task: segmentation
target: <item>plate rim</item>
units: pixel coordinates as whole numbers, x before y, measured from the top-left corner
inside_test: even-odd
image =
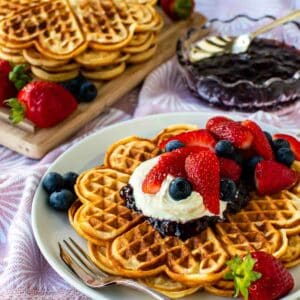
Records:
[[[42,186],[42,182],[47,173],[48,173],[67,156],[82,144],[94,139],[96,136],[104,134],[106,132],[122,126],[127,126],[133,123],[141,123],[153,119],[174,117],[174,124],[181,124],[176,121],[176,116],[184,117],[188,118],[190,116],[194,117],[199,116],[199,118],[203,117],[207,118],[215,116],[225,116],[237,120],[245,119],[245,117],[226,112],[173,112],[171,113],[163,113],[144,116],[122,121],[102,127],[75,143],[57,157],[49,166],[40,180],[33,197],[31,211],[31,222],[34,238],[39,249],[43,257],[60,277],[76,290],[89,297],[94,297],[91,295],[94,290],[82,284],[76,285],[76,280],[71,275],[71,271],[67,272],[56,264],[53,255],[51,255],[45,247],[44,243],[37,230],[37,203]],[[280,130],[283,133],[290,133],[287,129],[276,127],[260,121],[256,121],[261,125],[276,131]],[[300,296],[300,289],[299,289],[281,299],[289,300],[296,299]],[[97,293],[100,298],[102,293]],[[188,123],[185,124],[190,124],[194,122]]]

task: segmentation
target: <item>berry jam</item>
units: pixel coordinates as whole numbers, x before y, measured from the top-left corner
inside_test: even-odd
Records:
[[[197,70],[197,73],[203,75],[203,76],[214,75],[227,83],[233,83],[239,80],[248,80],[256,84],[260,84],[273,77],[277,77],[285,80],[291,78],[300,68],[300,52],[296,49],[274,40],[260,39],[254,39],[250,45],[246,53],[234,54],[227,54],[216,56],[198,61],[194,65]]]
[[[186,35],[177,42],[177,56],[181,73],[185,82],[192,93],[201,101],[220,108],[228,110],[234,110],[252,112],[259,110],[272,111],[281,109],[285,107],[292,109],[291,105],[300,99],[300,52],[295,48],[274,40],[260,39],[254,39],[246,53],[236,54],[225,54],[208,58],[192,63],[189,58],[191,48],[187,46],[194,33],[193,31],[188,31]],[[299,77],[297,73],[299,70]]]

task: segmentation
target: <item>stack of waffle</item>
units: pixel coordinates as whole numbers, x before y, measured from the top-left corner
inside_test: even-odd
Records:
[[[285,190],[275,195],[262,197],[253,193],[248,206],[236,214],[229,215],[226,222],[218,223],[213,227],[209,227],[200,234],[184,241],[172,236],[163,237],[140,215],[126,207],[124,201],[119,194],[120,189],[127,184],[131,174],[140,163],[159,154],[158,143],[164,139],[183,131],[196,129],[194,126],[180,125],[167,128],[151,140],[137,137],[131,137],[120,140],[111,146],[106,153],[104,165],[84,172],[79,176],[75,188],[79,200],[75,202],[69,211],[70,222],[79,235],[88,241],[88,247],[91,258],[100,268],[109,273],[116,274],[140,280],[172,298],[182,297],[202,289],[216,295],[229,296],[233,295],[233,282],[224,280],[223,276],[228,270],[225,262],[236,255],[245,255],[249,251],[261,250],[272,254],[283,262],[288,268],[300,264],[300,184],[289,191]]]
[[[31,66],[32,72],[37,77],[45,80],[58,81],[64,81],[76,77],[80,72],[87,78],[97,80],[109,80],[123,73],[127,64],[134,64],[143,62],[154,56],[157,45],[157,35],[163,24],[162,18],[154,7],[157,0],[34,0],[0,0],[0,58],[4,59],[16,64],[28,62]]]

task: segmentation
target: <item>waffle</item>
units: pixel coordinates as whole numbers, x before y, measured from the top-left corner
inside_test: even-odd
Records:
[[[39,79],[54,81],[64,81],[78,76],[79,71],[88,78],[94,80],[110,80],[120,75],[125,71],[127,64],[132,64],[144,62],[155,55],[156,47],[156,34],[163,27],[163,20],[154,7],[156,1],[136,0],[58,0],[36,0],[32,1],[24,0],[3,0],[0,4],[0,46],[17,52],[7,52],[0,48],[0,57],[16,64],[27,62],[32,66],[32,73]],[[71,71],[69,65],[73,65],[74,61],[79,64],[78,69]]]
[[[264,251],[272,254],[279,259],[288,267],[300,264],[300,249],[299,245],[300,233],[300,183],[289,191],[286,190],[270,196],[259,196],[253,193],[247,206],[236,214],[229,214],[226,222],[219,223],[184,241],[174,236],[162,237],[143,217],[128,209],[119,194],[120,188],[128,182],[130,175],[140,163],[159,154],[158,144],[165,139],[184,131],[197,129],[196,125],[171,125],[157,134],[153,139],[145,139],[133,136],[120,140],[111,145],[106,153],[103,166],[85,172],[78,177],[75,189],[79,198],[84,204],[76,211],[72,221],[74,229],[94,247],[89,247],[91,255],[98,264],[99,268],[103,265],[120,275],[142,280],[149,285],[159,286],[160,279],[165,277],[182,285],[197,289],[202,285],[209,292],[217,295],[232,296],[232,282],[223,280],[223,276],[228,270],[225,262],[236,255],[242,256],[251,251]],[[114,180],[104,183],[105,172],[115,172]],[[106,185],[108,189],[108,194],[102,191]]]
[[[182,284],[182,283],[171,280],[168,276],[163,274],[158,276],[152,277],[148,277],[138,280],[142,283],[147,285],[152,288],[157,290],[171,298],[182,298],[197,291],[202,287],[194,287],[192,288]],[[88,242],[88,246],[90,257],[95,264],[101,269],[107,273],[113,275],[121,275],[115,270],[108,257],[108,250],[109,242],[102,245],[98,245]]]

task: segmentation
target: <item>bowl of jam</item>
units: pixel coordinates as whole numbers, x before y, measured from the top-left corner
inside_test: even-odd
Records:
[[[200,28],[190,28],[177,43],[177,57],[180,70],[189,89],[198,99],[207,103],[224,109],[251,112],[259,110],[273,111],[288,107],[292,109],[293,105],[300,99],[300,48],[299,41],[296,37],[300,35],[300,24],[293,21],[276,28],[266,34],[254,39],[245,53],[235,54],[226,53],[206,57],[196,52],[202,50],[198,46],[204,38],[211,36],[234,36],[252,31],[266,23],[271,22],[274,17],[268,16],[256,19],[241,15],[229,20],[223,21],[216,19],[210,21]],[[240,26],[242,18],[244,26]]]

